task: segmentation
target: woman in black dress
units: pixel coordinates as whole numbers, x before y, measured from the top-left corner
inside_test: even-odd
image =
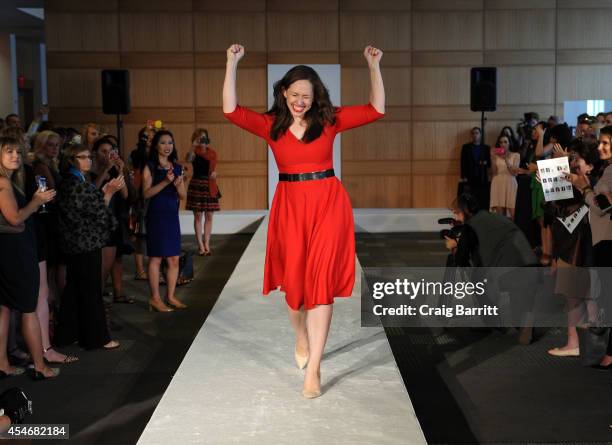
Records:
[[[14,309],[22,312],[22,325],[23,335],[34,362],[32,377],[36,379],[43,379],[57,376],[60,371],[56,368],[46,367],[43,357],[43,349],[40,326],[36,313],[39,288],[39,273],[37,255],[36,236],[31,216],[42,205],[52,200],[55,195],[55,190],[37,191],[30,202],[26,203],[22,164],[22,151],[18,141],[12,138],[0,137],[0,212],[9,226],[24,228],[18,233],[0,233],[0,310],[0,376],[14,375],[22,372],[10,366],[6,353],[10,310]]]

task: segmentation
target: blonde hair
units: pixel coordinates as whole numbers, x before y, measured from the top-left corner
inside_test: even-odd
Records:
[[[100,134],[102,133],[102,129],[101,128],[98,124],[90,122],[85,124],[81,127],[81,143],[85,145],[88,145],[87,138],[87,136],[89,128],[95,128]]]
[[[34,147],[33,149],[35,158],[46,165],[53,170],[58,171],[59,167],[59,162],[57,158],[49,159],[44,152],[45,147],[47,143],[50,139],[58,139],[58,141],[62,141],[60,135],[50,130],[46,130],[39,133],[37,135],[34,142]]]
[[[4,152],[9,148],[7,147],[15,146],[20,149],[20,166],[16,171],[10,172],[0,163],[0,176],[3,176],[10,180],[15,187],[25,196],[25,174],[23,164],[22,144],[18,139],[11,137],[2,135],[0,138],[0,159]]]

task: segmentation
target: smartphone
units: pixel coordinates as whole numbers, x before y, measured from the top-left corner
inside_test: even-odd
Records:
[[[494,153],[500,156],[503,156],[505,153],[505,149],[501,147],[497,147],[494,149]]]
[[[602,194],[599,194],[595,196],[595,201],[598,206],[604,213],[612,211],[612,205],[606,195]]]

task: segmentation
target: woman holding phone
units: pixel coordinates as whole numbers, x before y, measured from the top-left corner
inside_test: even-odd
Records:
[[[507,135],[501,134],[498,138],[495,146],[492,150],[491,157],[491,169],[492,175],[490,197],[490,206],[492,211],[509,217],[514,220],[514,214],[517,190],[518,186],[516,176],[520,162],[520,155],[512,151],[511,140]]]
[[[149,160],[143,170],[143,198],[149,200],[146,217],[147,245],[147,251],[149,258],[148,276],[151,294],[149,302],[149,309],[161,312],[171,312],[173,308],[182,309],[188,307],[174,296],[179,272],[179,258],[181,251],[181,237],[179,219],[179,201],[186,198],[186,191],[182,166],[177,163],[177,154],[173,134],[165,129],[156,133],[151,143]],[[159,288],[160,267],[162,258],[166,258],[167,264],[167,303],[173,307],[168,307],[160,297]]]
[[[212,230],[213,212],[220,210],[219,200],[220,196],[216,181],[217,176],[216,167],[218,158],[216,151],[212,149],[207,129],[199,128],[192,134],[192,147],[185,160],[193,165],[193,174],[188,186],[186,209],[194,212],[194,227],[200,255],[211,256],[210,243],[210,238]],[[204,214],[204,230],[202,235],[202,218]]]

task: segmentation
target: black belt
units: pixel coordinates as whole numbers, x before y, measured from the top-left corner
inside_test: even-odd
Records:
[[[279,181],[288,181],[292,182],[299,181],[305,181],[309,180],[322,179],[335,176],[334,169],[328,169],[328,170],[305,173],[290,174],[288,173],[279,173]]]

